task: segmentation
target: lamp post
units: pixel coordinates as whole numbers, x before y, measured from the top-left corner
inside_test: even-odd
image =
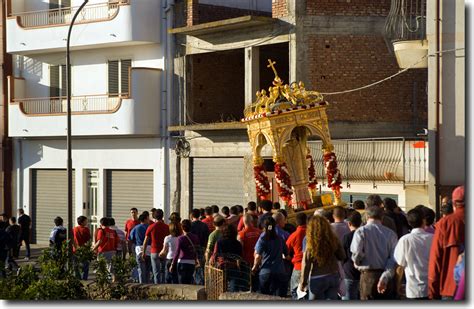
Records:
[[[82,4],[78,9],[74,15],[68,30],[66,53],[67,81],[67,184],[68,190],[67,194],[68,224],[68,257],[69,267],[72,267],[72,256],[73,226],[73,220],[72,216],[73,208],[72,197],[73,193],[72,182],[72,164],[71,129],[71,74],[70,51],[70,41],[72,29],[77,18],[77,17],[86,4],[90,1],[89,0],[85,0]]]

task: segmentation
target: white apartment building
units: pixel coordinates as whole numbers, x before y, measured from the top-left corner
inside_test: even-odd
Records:
[[[166,129],[170,116],[171,82],[167,82],[171,45],[166,30],[172,19],[172,4],[167,1],[145,0],[90,0],[78,17],[71,36],[72,92],[72,139],[74,209],[73,216],[85,215],[91,219],[92,229],[104,215],[113,217],[122,229],[131,207],[136,207],[141,211],[159,207],[169,214],[169,142]],[[15,0],[7,2],[7,52],[13,55],[13,76],[8,77],[9,134],[14,140],[14,205],[25,210],[33,219],[33,242],[46,243],[56,215],[61,216],[67,225],[66,120],[66,40],[69,23],[83,0]]]

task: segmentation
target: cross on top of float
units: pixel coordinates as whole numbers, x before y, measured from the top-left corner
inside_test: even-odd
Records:
[[[276,62],[272,61],[269,58],[267,67],[272,69],[275,75],[273,82],[272,81],[273,86],[269,87],[268,92],[264,89],[256,92],[256,101],[244,109],[244,118],[240,121],[245,122],[264,117],[270,117],[297,110],[328,106],[328,104],[320,93],[316,91],[310,91],[306,90],[303,82],[287,84],[283,84],[283,82],[279,76],[275,67]]]

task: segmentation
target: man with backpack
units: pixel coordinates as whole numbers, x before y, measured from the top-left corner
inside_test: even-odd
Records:
[[[61,252],[63,243],[66,241],[67,237],[67,231],[65,227],[63,225],[63,219],[59,216],[54,219],[55,226],[52,230],[50,234],[49,241],[51,249],[52,247],[53,255],[57,258],[58,258]]]

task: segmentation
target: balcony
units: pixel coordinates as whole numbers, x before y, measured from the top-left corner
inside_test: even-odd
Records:
[[[71,97],[72,123],[72,136],[143,135],[159,135],[160,125],[161,70],[150,68],[131,68],[129,72],[130,76],[130,84],[128,93],[96,95],[75,96]],[[66,136],[66,97],[51,98],[24,98],[26,84],[25,79],[8,77],[9,111],[9,136],[14,137],[47,137]]]
[[[406,185],[424,185],[428,183],[428,163],[429,145],[425,139],[419,138],[409,140],[404,138],[389,138],[377,139],[363,139],[333,140],[339,168],[343,177],[343,181],[348,188],[351,183],[372,183],[375,188],[379,184],[391,184],[400,183]],[[316,156],[321,154],[321,141],[310,141],[309,147],[315,159],[315,164],[316,176],[319,182],[323,184],[327,181],[322,158]]]
[[[119,0],[114,2],[97,3],[86,5],[77,18],[74,29],[75,36],[71,43],[71,49],[80,49],[144,44],[149,43],[160,43],[160,19],[155,17],[160,15],[160,4],[152,0]],[[41,53],[64,51],[66,47],[67,30],[72,19],[79,7],[70,7],[47,10],[42,10],[38,0],[35,7],[25,0],[19,0],[7,8],[8,15],[6,24],[7,30],[7,53],[26,55]]]
[[[426,0],[392,0],[391,8],[386,20],[385,29],[385,35],[386,39],[393,50],[400,68],[427,68],[428,64],[427,56],[428,52],[428,44],[426,36]]]

